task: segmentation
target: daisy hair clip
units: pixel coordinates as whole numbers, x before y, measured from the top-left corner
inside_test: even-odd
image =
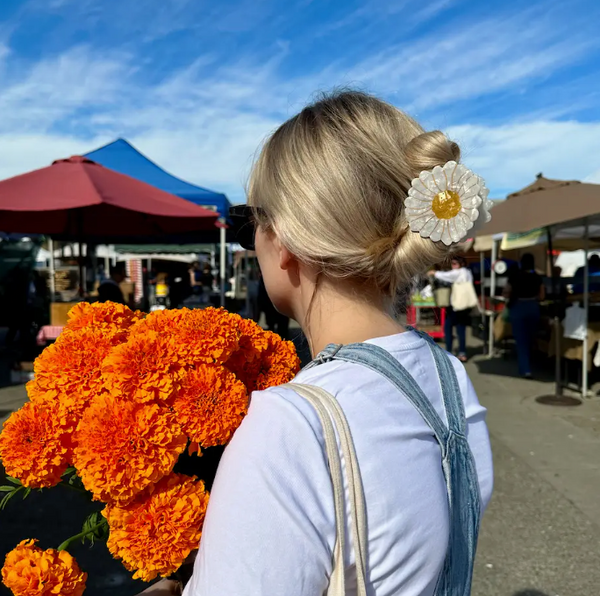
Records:
[[[436,166],[430,171],[422,171],[417,178],[413,179],[405,203],[405,212],[411,231],[417,232],[424,238],[429,238],[433,241],[441,242],[447,246],[463,241],[471,231],[475,231],[491,219],[490,210],[493,202],[488,199],[489,191],[483,179],[463,165],[450,160],[443,166]]]

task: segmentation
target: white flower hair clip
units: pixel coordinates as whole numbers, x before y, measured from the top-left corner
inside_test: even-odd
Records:
[[[411,231],[419,233],[424,238],[437,242],[441,241],[447,246],[465,240],[470,230],[476,230],[491,219],[490,210],[492,203],[488,198],[489,192],[483,179],[463,165],[450,160],[443,167],[437,166],[430,171],[422,171],[417,178],[413,179],[405,203],[406,215]]]

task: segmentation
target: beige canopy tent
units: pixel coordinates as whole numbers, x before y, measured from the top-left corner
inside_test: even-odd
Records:
[[[492,213],[492,220],[479,231],[478,236],[488,236],[500,233],[514,232],[527,232],[600,213],[600,185],[575,181],[565,181],[546,179],[542,174],[538,174],[535,182],[521,190],[508,196],[507,200],[494,206]]]
[[[521,233],[535,236],[538,231],[538,242],[546,244],[549,251],[559,247],[566,249],[583,246],[586,252],[584,282],[584,307],[586,314],[586,329],[589,299],[587,261],[587,252],[590,247],[590,237],[598,238],[600,234],[590,228],[596,228],[598,223],[596,216],[600,213],[600,185],[570,181],[551,180],[539,173],[535,181],[523,189],[508,196],[506,201],[498,204],[492,209],[492,220],[478,232],[477,237],[492,237],[493,255],[496,251],[498,234]],[[556,395],[540,397],[540,402],[561,405],[572,405],[575,400],[562,395],[562,384],[560,378],[560,348],[556,347]],[[555,308],[554,322],[556,342],[559,342],[560,331],[560,322]],[[587,379],[584,372],[583,394],[587,394]],[[587,338],[584,338],[584,354],[587,355]],[[588,370],[586,358],[583,359],[584,371]],[[486,242],[480,242],[481,247]],[[552,267],[554,284],[554,272]]]

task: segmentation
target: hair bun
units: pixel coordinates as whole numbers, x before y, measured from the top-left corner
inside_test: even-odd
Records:
[[[422,170],[432,170],[437,165],[442,166],[450,161],[454,161],[458,162],[460,159],[460,148],[456,143],[447,138],[445,134],[438,130],[425,132],[415,137],[408,142],[404,150],[406,160],[408,165],[413,169],[416,178]]]

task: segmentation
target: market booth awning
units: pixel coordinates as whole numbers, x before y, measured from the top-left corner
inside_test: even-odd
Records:
[[[515,246],[533,246],[542,242],[547,243],[549,250],[561,245],[585,249],[585,269],[583,277],[584,326],[586,330],[583,340],[583,370],[587,372],[588,352],[588,330],[589,282],[587,254],[590,247],[590,238],[598,232],[598,216],[600,212],[600,185],[573,181],[548,180],[539,174],[534,182],[520,191],[508,196],[507,200],[492,208],[492,220],[478,232],[478,236],[495,238],[492,244],[492,260],[496,259],[497,235],[503,235],[503,244]],[[560,343],[561,333],[559,301],[554,263],[551,257],[553,294],[553,332],[555,340],[555,393],[538,397],[541,403],[556,405],[577,405],[581,401],[563,394],[560,361]],[[493,354],[493,342],[492,325],[490,324],[489,353]],[[587,394],[587,376],[583,374],[582,393]],[[493,293],[495,287],[493,270],[490,289]],[[552,249],[547,253],[552,256]]]
[[[183,233],[193,233],[216,229],[217,216],[215,212],[201,207],[143,182],[105,167],[85,157],[76,156],[56,161],[50,166],[8,179],[0,181],[0,219],[2,230],[7,232],[34,233],[46,234],[61,239],[92,242],[96,239],[127,237],[152,237]]]
[[[508,196],[506,200],[493,207],[492,214],[492,220],[478,232],[477,236],[488,236],[500,233],[511,232],[525,232],[583,218],[600,213],[600,185],[575,181],[564,181],[548,179],[539,174],[535,182],[521,190]]]
[[[180,179],[168,173],[141,153],[125,139],[118,139],[85,155],[88,158],[109,168],[147,183],[160,189],[217,212],[223,217],[228,218],[230,203],[225,194],[216,192],[190,183]]]

